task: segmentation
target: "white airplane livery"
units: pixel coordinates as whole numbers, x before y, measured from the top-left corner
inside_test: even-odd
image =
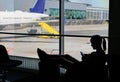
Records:
[[[33,8],[30,8],[30,12],[24,12],[19,10],[13,11],[0,11],[0,28],[4,28],[4,26],[11,25],[25,24],[34,23],[39,20],[39,21],[43,19],[41,18],[49,17],[49,15],[45,14],[43,14],[44,10],[44,8],[45,0],[38,0]]]
[[[0,12],[0,25],[14,24],[30,23],[38,21],[36,20],[41,20],[41,18],[47,17],[49,16],[45,14],[35,13],[30,12],[29,14],[29,12],[17,11],[12,12],[4,11],[6,12],[2,11],[4,12]]]

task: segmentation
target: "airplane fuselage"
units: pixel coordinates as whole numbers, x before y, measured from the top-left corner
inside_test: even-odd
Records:
[[[3,10],[1,13],[0,11],[0,25],[14,24],[28,23],[36,22],[37,20],[41,20],[42,16],[44,19],[44,17],[48,17],[48,15],[44,14],[36,13],[32,13],[20,11],[9,12],[7,11],[4,12]]]
[[[50,16],[48,15],[43,13],[44,11],[44,7],[45,3],[44,5],[45,0],[37,0],[37,2],[36,2],[34,7],[32,8],[30,8],[30,12],[26,12],[18,10],[14,11],[0,11],[0,30],[1,30],[5,27],[10,28],[8,29],[12,29],[13,26],[13,28],[16,27],[20,27],[23,26],[21,27],[25,26],[26,28],[26,25],[30,25],[36,23],[38,24],[41,20],[42,22],[44,18],[48,18]]]

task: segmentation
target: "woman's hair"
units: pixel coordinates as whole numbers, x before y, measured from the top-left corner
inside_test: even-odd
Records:
[[[102,46],[103,50],[106,51],[106,42],[105,38],[104,38],[99,35],[93,35],[90,40],[92,44],[93,42],[95,45],[99,45]]]

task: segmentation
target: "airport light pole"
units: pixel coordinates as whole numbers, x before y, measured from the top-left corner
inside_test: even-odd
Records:
[[[59,0],[59,21],[60,19],[59,26],[59,33],[60,35],[64,35],[64,0]],[[64,55],[64,36],[60,36],[59,41],[59,53],[60,55]]]

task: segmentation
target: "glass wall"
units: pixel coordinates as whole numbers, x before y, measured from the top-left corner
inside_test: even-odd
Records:
[[[84,10],[75,10],[69,9],[65,9],[65,18],[68,19],[85,19],[86,17],[86,11]],[[50,8],[50,15],[53,16],[59,16],[59,9],[55,8]]]
[[[32,1],[28,0],[22,0],[23,3],[24,1],[24,7],[22,3],[19,3],[19,0],[15,0],[15,1],[11,3],[13,4],[14,8],[13,8],[15,12],[13,13],[12,14],[13,10],[11,12],[0,12],[0,44],[1,44],[5,45],[9,54],[15,56],[38,58],[37,52],[37,48],[40,48],[46,51],[47,53],[52,54],[59,54],[60,47],[59,38],[58,36],[51,36],[48,34],[53,34],[58,35],[60,30],[58,29],[60,28],[64,28],[64,36],[63,34],[64,40],[63,44],[64,46],[64,54],[68,54],[74,57],[79,60],[81,60],[80,50],[84,52],[82,53],[89,53],[93,50],[89,41],[91,36],[97,34],[102,35],[100,36],[107,37],[108,37],[108,29],[109,23],[105,21],[110,19],[108,17],[109,12],[109,8],[99,7],[101,8],[89,6],[87,5],[92,3],[85,3],[85,4],[73,2],[65,1],[65,3],[69,3],[69,5],[64,5],[65,7],[64,12],[65,10],[64,19],[64,27],[60,27],[60,22],[59,18],[60,14],[59,9],[59,0],[51,0],[45,0],[46,5],[44,11],[50,17],[57,17],[57,19],[50,20],[48,20],[52,18],[44,17],[43,18],[37,17],[40,15],[33,13],[35,14],[26,13],[31,11],[29,11],[29,9],[34,7],[37,1],[36,0]],[[7,8],[5,4],[1,9],[5,11],[8,7]],[[3,19],[6,17],[10,17],[14,18],[14,20],[10,19]],[[1,0],[0,4],[4,4],[3,3],[4,0]],[[53,5],[53,3],[57,3],[58,4]],[[9,1],[5,2],[9,4]],[[40,20],[44,18],[46,19],[44,20]],[[50,3],[48,5],[47,1]],[[18,19],[17,17],[22,17]],[[79,9],[79,5],[81,6]],[[2,8],[6,8],[6,9],[2,9]],[[24,18],[25,20],[21,19]],[[33,20],[28,20],[31,19]],[[107,42],[107,38],[106,39]]]
[[[108,34],[109,27],[108,29],[109,23],[105,21],[110,19],[108,17],[109,13],[109,9],[107,6],[107,8],[101,5],[101,7],[96,6],[96,7],[91,5],[94,5],[88,2],[87,1],[85,5],[85,10],[81,9],[78,6],[78,10],[76,6],[74,6],[72,5],[77,3],[76,2],[74,3],[73,1],[73,4],[69,5],[69,8],[64,10],[68,11],[66,13],[66,21],[64,27],[64,34],[66,35],[70,35],[73,37],[64,37],[64,54],[68,54],[72,56],[81,61],[81,57],[80,52],[81,51],[84,53],[90,53],[95,50],[91,47],[90,41],[90,37],[93,35],[100,35],[104,37],[105,37],[107,45],[108,48]],[[81,18],[79,19],[75,18],[78,16]],[[65,5],[65,7],[66,9],[68,5]],[[108,53],[108,49],[107,49],[106,53]],[[90,4],[90,6],[86,6],[89,4]],[[70,2],[66,2],[64,3],[68,3]],[[106,6],[108,3],[110,2],[106,3]],[[71,8],[73,9],[68,9]],[[97,3],[97,0],[96,1]],[[68,16],[70,17],[67,17]]]
[[[65,12],[66,14],[65,15],[66,19],[85,19],[86,17],[86,11],[84,10],[78,10],[66,9]]]
[[[35,5],[41,5],[41,2],[40,4],[38,3],[43,1],[41,0],[32,0],[34,1],[26,0],[14,0],[11,2],[8,0],[5,2],[4,0],[0,0],[0,5],[2,10],[0,12],[0,44],[4,45],[7,49],[8,53],[13,56],[29,57],[32,58],[38,58],[37,52],[37,48],[43,49],[44,50],[49,54],[59,54],[59,41],[58,37],[51,36],[47,36],[49,34],[59,33],[58,28],[60,27],[58,26],[53,26],[47,23],[52,23],[46,18],[50,15],[45,14],[44,16],[44,13],[40,14],[33,11],[34,12],[29,11],[31,7],[32,8],[34,9],[38,6]],[[10,7],[7,5],[11,3],[12,9],[8,10]],[[1,4],[6,4],[3,6],[1,6]],[[47,19],[43,20],[41,20],[45,18]],[[43,35],[43,34],[47,34],[47,35]],[[44,27],[48,26],[47,27],[47,28]],[[46,3],[45,5],[47,5]],[[4,9],[5,8],[7,9]],[[7,10],[9,11],[6,11]]]
[[[108,8],[94,8],[88,7],[87,10],[87,19],[90,20],[108,20],[109,18],[109,12]]]

